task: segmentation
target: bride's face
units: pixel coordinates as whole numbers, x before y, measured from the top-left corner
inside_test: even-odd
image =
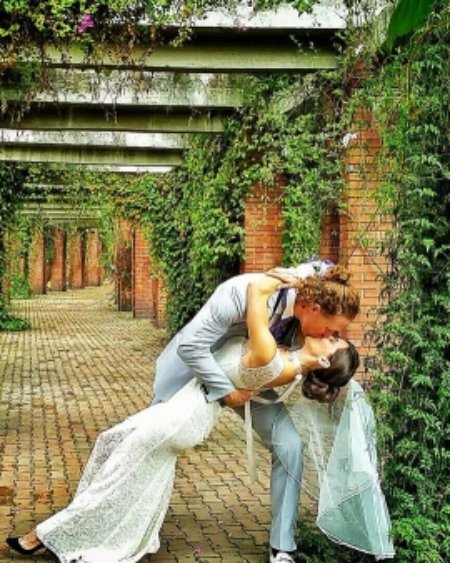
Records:
[[[324,356],[329,359],[336,351],[340,349],[344,349],[348,347],[348,342],[342,338],[330,337],[325,338],[321,338],[305,337],[304,349],[311,355],[319,357]]]

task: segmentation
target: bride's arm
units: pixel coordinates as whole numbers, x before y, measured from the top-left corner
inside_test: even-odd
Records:
[[[247,310],[246,317],[249,342],[248,340],[247,352],[243,358],[243,364],[247,367],[259,367],[268,364],[273,358],[277,349],[277,344],[269,329],[269,312],[267,304],[268,298],[284,283],[278,279],[267,275],[263,275],[258,279],[249,284],[247,291]]]
[[[243,365],[251,368],[260,367],[268,364],[273,358],[277,350],[277,344],[269,329],[269,313],[267,305],[268,298],[282,286],[286,287],[287,279],[277,279],[269,275],[265,275],[249,284],[247,292],[247,315],[248,339],[247,351],[242,360]],[[302,357],[301,367],[298,353],[285,350],[280,350],[283,363],[282,373],[275,379],[270,382],[264,382],[264,388],[271,388],[286,385],[299,373],[317,366],[317,358]]]

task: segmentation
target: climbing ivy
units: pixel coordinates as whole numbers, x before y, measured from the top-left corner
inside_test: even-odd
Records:
[[[12,221],[23,200],[25,190],[24,186],[28,173],[27,168],[14,164],[0,163],[0,330],[21,330],[28,327],[28,322],[16,318],[9,314],[7,304],[7,299],[4,293],[3,288],[7,281],[5,277],[7,263],[6,256],[6,239],[8,231],[8,227]]]
[[[377,410],[384,484],[393,523],[393,534],[397,552],[396,561],[442,562],[450,560],[449,444],[450,412],[450,332],[448,319],[450,311],[449,227],[450,161],[449,143],[450,111],[449,65],[450,55],[450,9],[447,2],[438,2],[432,15],[410,40],[394,51],[368,79],[361,91],[361,99],[375,116],[383,142],[379,163],[384,172],[384,179],[376,195],[380,204],[392,213],[393,229],[383,248],[389,259],[389,268],[383,280],[387,306],[381,310],[378,326],[371,336],[379,351],[369,364],[373,376],[372,397]]]

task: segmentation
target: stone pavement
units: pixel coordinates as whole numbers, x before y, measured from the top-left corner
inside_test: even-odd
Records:
[[[110,286],[48,294],[14,304],[14,313],[31,321],[31,330],[17,333],[0,333],[0,375],[2,386],[0,409],[0,563],[14,563],[33,560],[12,555],[2,540],[9,534],[24,534],[37,523],[66,505],[74,492],[81,472],[97,434],[147,405],[150,399],[155,359],[165,343],[165,333],[145,319],[133,319],[131,313],[116,312]],[[174,494],[161,534],[161,548],[158,554],[145,557],[142,562],[265,562],[270,518],[269,497],[269,476],[270,456],[260,445],[255,449],[261,482],[251,485],[247,476],[243,427],[240,418],[228,409],[224,409],[219,422],[207,442],[179,458]]]

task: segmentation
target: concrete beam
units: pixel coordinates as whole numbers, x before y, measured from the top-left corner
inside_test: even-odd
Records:
[[[147,147],[159,150],[165,150],[169,149],[180,150],[186,147],[186,139],[182,134],[169,133],[165,134],[159,133],[139,133],[96,131],[44,131],[32,130],[0,129],[0,144],[20,146],[54,146],[90,147],[119,149],[132,148],[142,149]]]
[[[190,133],[202,132],[207,133],[217,133],[223,131],[223,118],[219,115],[199,114],[194,110],[188,113],[170,113],[164,112],[158,113],[125,107],[110,109],[96,107],[82,108],[76,106],[60,107],[44,107],[32,106],[27,114],[21,117],[19,122],[13,123],[5,119],[0,119],[0,128],[52,130],[76,130],[141,132]]]
[[[243,89],[232,76],[212,73],[188,73],[181,75],[171,72],[151,72],[140,70],[111,70],[106,74],[89,68],[82,70],[69,68],[65,70],[52,68],[45,80],[48,85],[44,90],[27,93],[12,87],[3,87],[0,91],[3,98],[9,101],[19,101],[24,99],[32,103],[74,104],[78,106],[95,105],[121,107],[128,106],[135,108],[178,108],[229,109],[242,106],[243,100]]]
[[[32,147],[8,145],[2,145],[0,149],[0,161],[11,162],[48,162],[66,164],[108,165],[121,166],[175,166],[181,164],[181,155],[179,151],[169,150],[136,149],[120,150],[92,148],[79,148],[73,147],[69,148],[53,147]]]
[[[285,32],[299,30],[315,30],[337,31],[345,29],[347,25],[348,11],[343,0],[320,0],[312,6],[311,12],[301,13],[290,5],[283,5],[271,10],[261,10],[255,11],[249,3],[244,2],[230,9],[220,8],[209,11],[203,17],[193,18],[192,27],[197,31],[203,29],[210,29],[227,30],[231,29],[260,30],[267,33],[274,30],[281,30]]]
[[[137,166],[126,166],[104,165],[87,165],[83,168],[90,171],[97,172],[128,174],[142,174],[146,173],[155,174],[162,174],[167,173],[173,170],[174,166]]]
[[[49,220],[53,222],[71,223],[75,222],[84,225],[98,224],[101,220],[100,213],[100,208],[90,208],[89,211],[84,211],[74,208],[73,204],[63,202],[53,203],[43,202],[41,203],[26,203],[21,211],[22,216],[37,217]]]
[[[253,38],[249,41],[224,39],[219,38],[199,40],[194,44],[186,44],[179,47],[167,46],[158,46],[153,49],[136,46],[124,62],[113,46],[105,46],[98,58],[87,59],[85,51],[76,45],[56,47],[49,45],[44,46],[44,58],[48,66],[58,68],[137,69],[145,71],[214,72],[222,73],[237,72],[265,72],[269,71],[298,72],[322,69],[333,69],[337,67],[337,54],[329,47],[311,47],[308,39],[301,48],[293,41],[284,37],[272,38]]]

